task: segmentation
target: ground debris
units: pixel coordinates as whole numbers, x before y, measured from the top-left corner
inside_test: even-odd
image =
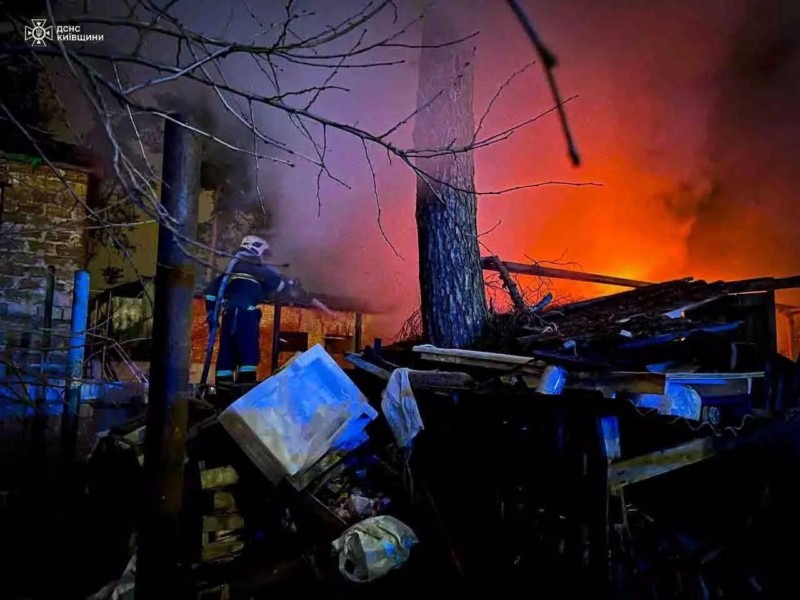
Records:
[[[324,360],[319,349],[298,355],[292,363],[224,409],[195,423],[189,433],[188,531],[194,532],[193,577],[206,586],[224,586],[232,593],[290,589],[295,596],[336,589],[350,595],[351,580],[376,593],[411,593],[434,589],[445,581],[450,589],[465,589],[476,583],[529,584],[533,573],[546,589],[561,589],[565,578],[583,590],[604,589],[608,582],[635,598],[642,587],[688,598],[699,576],[680,539],[723,548],[715,533],[747,521],[732,514],[719,482],[728,483],[718,465],[735,460],[737,483],[756,498],[763,481],[763,461],[785,438],[800,439],[800,422],[792,416],[800,398],[798,364],[776,355],[773,280],[710,283],[680,280],[571,304],[544,303],[493,317],[484,342],[474,349],[439,348],[422,343],[370,348],[344,357],[354,368],[346,372]],[[321,398],[349,405],[342,414],[308,412],[294,431],[285,424]],[[405,540],[390,540],[371,525],[392,518],[409,530]],[[722,521],[679,538],[678,532],[698,511]],[[719,571],[729,579],[714,581],[719,589],[737,590],[741,585],[721,554]],[[672,578],[667,556],[655,548],[673,548],[680,561],[680,575]],[[684,515],[669,499],[681,493],[694,499]],[[394,412],[375,418],[390,395]],[[646,482],[656,492],[626,495]],[[649,511],[675,520],[665,526]],[[665,476],[680,471],[687,483]],[[229,418],[234,412],[241,423],[232,427]]]

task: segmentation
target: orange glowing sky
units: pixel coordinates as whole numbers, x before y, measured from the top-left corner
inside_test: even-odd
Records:
[[[800,255],[796,251],[800,221],[793,181],[800,162],[795,143],[800,136],[800,5],[790,0],[522,0],[543,39],[561,60],[556,73],[564,97],[573,97],[566,107],[583,161],[581,168],[571,168],[557,118],[553,114],[476,155],[476,184],[483,191],[552,180],[601,183],[601,187],[548,186],[479,198],[479,226],[486,249],[509,261],[558,261],[586,271],[654,281],[687,276],[710,279],[800,273]],[[348,189],[324,180],[318,216],[315,169],[301,168],[277,171],[263,164],[260,185],[270,199],[276,226],[273,243],[278,261],[292,263],[291,270],[313,289],[358,299],[381,312],[376,323],[379,334],[389,339],[419,301],[413,175],[378,149],[372,152],[384,228],[400,256],[385,242],[376,224],[377,208],[370,174],[360,142],[333,133],[329,139],[329,167],[352,186]],[[535,58],[535,53],[505,2],[497,0],[441,0],[452,18],[481,33],[475,42],[475,110],[477,118],[508,76]],[[407,116],[416,102],[417,66],[413,52],[403,65],[381,70],[350,69],[336,79],[351,92],[327,94],[315,108],[324,115],[379,131]],[[483,127],[489,134],[552,108],[552,100],[539,64],[532,67],[507,88]],[[322,23],[337,21],[337,10],[348,12],[361,1],[310,2]],[[203,21],[210,29],[229,20],[227,7],[211,2],[206,9],[185,16]],[[554,281],[556,295],[582,296],[619,290]],[[261,85],[251,66],[230,62],[226,77],[247,85]],[[297,135],[293,127],[264,114],[271,131],[287,140]],[[411,144],[411,124],[396,133],[399,146]],[[285,77],[302,87],[308,76],[287,70]]]
[[[800,121],[800,62],[786,21],[799,12],[786,0],[759,2],[732,0],[653,2],[649,0],[545,0],[524,2],[543,37],[561,59],[557,73],[564,97],[579,96],[566,106],[584,163],[579,169],[571,168],[555,114],[476,154],[476,182],[480,190],[493,190],[551,180],[601,183],[602,187],[548,186],[479,199],[479,225],[485,249],[511,261],[558,260],[581,270],[654,281],[690,276],[707,279],[789,275],[800,270],[794,247],[798,222],[790,174],[797,159],[791,150]],[[378,332],[389,338],[401,320],[418,304],[413,178],[400,166],[376,160],[385,230],[404,259],[397,258],[375,227],[375,201],[368,178],[348,195],[326,186],[328,219],[314,225],[315,202],[304,208],[294,202],[278,212],[280,222],[320,235],[322,249],[303,260],[305,239],[279,243],[320,286],[378,302],[385,314],[378,319]],[[474,14],[459,16],[481,32],[477,42],[475,109],[477,117],[506,78],[534,58],[533,50],[504,2],[473,2]],[[484,127],[494,132],[551,108],[552,100],[538,64],[515,81],[497,103]],[[359,114],[361,124],[403,113],[415,97],[414,61],[387,79],[376,76],[360,83],[363,91],[385,99]],[[568,282],[554,282],[555,295],[584,296],[620,290]],[[320,254],[329,261],[343,259],[355,269],[347,276],[314,268]],[[366,176],[355,147],[340,154],[346,173]],[[354,106],[345,100],[337,107],[343,115],[352,114]],[[284,188],[302,184],[299,173]],[[781,117],[770,117],[765,105],[773,107]]]
[[[567,106],[585,162],[581,169],[571,169],[567,164],[563,141],[554,118],[535,126],[504,147],[485,152],[478,160],[478,181],[485,189],[552,179],[600,182],[603,188],[549,188],[516,192],[501,200],[483,199],[480,215],[483,227],[502,218],[503,224],[483,241],[509,260],[525,260],[524,256],[572,261],[585,270],[654,281],[691,275],[708,279],[793,274],[799,265],[792,251],[797,234],[781,230],[794,220],[793,190],[775,153],[787,148],[760,109],[773,97],[781,97],[780,109],[797,90],[798,59],[794,46],[783,47],[787,3],[763,2],[755,21],[745,2],[595,2],[568,1],[528,3],[542,33],[558,53],[563,63],[558,73],[566,94],[580,96]],[[490,68],[479,61],[479,76],[485,81],[521,58],[499,50],[509,40],[494,38],[479,50],[489,55]],[[528,80],[529,95],[518,90],[505,104],[506,114],[522,114],[525,105],[542,106],[548,101],[538,72]],[[773,51],[769,46],[778,46],[783,63],[776,74],[763,80],[760,65]],[[565,293],[597,293],[600,289],[561,282],[556,286]],[[784,113],[786,129],[796,130],[796,110]],[[759,68],[758,77],[748,78],[750,62]],[[760,107],[747,98],[755,91],[764,104]],[[751,168],[756,175],[746,180],[741,170]],[[750,37],[741,42],[742,27]],[[715,197],[715,185],[723,185]]]

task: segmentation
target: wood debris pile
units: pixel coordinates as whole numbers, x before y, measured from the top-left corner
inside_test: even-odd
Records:
[[[742,520],[727,489],[735,472],[735,495],[764,486],[764,473],[789,459],[785,451],[800,439],[800,370],[798,362],[778,353],[775,291],[800,286],[800,277],[708,282],[688,279],[652,284],[619,280],[634,290],[556,307],[550,300],[527,306],[508,271],[520,266],[484,258],[484,267],[500,273],[514,309],[492,320],[488,339],[474,349],[441,348],[419,343],[367,350],[346,357],[357,369],[363,389],[380,388],[397,369],[407,369],[428,432],[422,438],[451,460],[443,467],[433,461],[429,445],[414,453],[433,463],[428,472],[462,492],[454,502],[461,503],[470,486],[456,487],[473,478],[495,486],[500,514],[495,522],[509,555],[497,554],[498,568],[509,574],[533,554],[544,571],[560,573],[566,563],[580,571],[587,566],[637,598],[637,586],[646,585],[660,597],[690,597],[710,584],[688,553],[676,547],[688,540],[697,547],[718,544],[720,556],[748,555],[728,544],[732,534],[721,540],[717,533],[735,529]],[[761,584],[760,574],[745,582],[721,558],[708,559],[730,575],[713,581],[718,590],[739,590]],[[708,520],[689,534],[683,531],[698,513]],[[670,566],[667,548],[681,559],[681,567]],[[684,509],[672,503],[677,497],[691,498]],[[472,463],[466,470],[457,465],[467,455]],[[464,553],[474,552],[489,561],[483,549],[469,548]],[[780,519],[793,523],[793,517],[783,512]],[[463,526],[475,521],[469,514]]]
[[[290,589],[292,598],[316,593],[409,595],[434,589],[530,585],[533,580],[546,597],[597,593],[604,597],[693,597],[710,584],[703,569],[715,567],[714,587],[733,594],[768,576],[733,567],[725,561],[756,562],[729,542],[753,533],[717,535],[751,520],[751,512],[773,510],[733,501],[726,488],[734,472],[737,498],[759,498],[779,480],[765,468],[774,460],[788,460],[784,447],[800,447],[800,368],[777,352],[775,289],[800,283],[793,278],[708,283],[689,279],[636,287],[630,291],[560,306],[545,301],[528,307],[518,291],[512,293],[515,311],[506,316],[488,348],[452,349],[418,343],[381,347],[379,343],[345,357],[355,368],[312,378],[312,355],[325,353],[318,346],[297,357],[254,389],[219,388],[209,402],[192,404],[185,471],[187,554],[194,584],[206,590],[226,589],[235,597]],[[281,395],[273,390],[293,391],[295,409],[310,398],[320,400],[330,388],[337,403],[349,388],[374,418],[360,419],[347,444],[337,443],[296,472],[278,477],[264,457],[281,457],[289,435],[275,445],[272,432],[285,427],[294,411],[273,411]],[[333,553],[331,543],[367,519],[398,518],[419,538],[409,562],[355,590],[344,575],[347,562]],[[139,422],[126,431],[111,432],[104,442],[130,454],[141,443]],[[239,435],[224,414],[240,414],[257,437]],[[725,548],[711,557],[680,547]],[[701,528],[685,531],[697,514],[703,515]],[[784,506],[797,506],[800,493],[782,500]],[[318,427],[321,413],[302,422]],[[96,479],[109,479],[109,462]],[[684,511],[674,498],[690,498]],[[765,540],[778,534],[765,528]]]

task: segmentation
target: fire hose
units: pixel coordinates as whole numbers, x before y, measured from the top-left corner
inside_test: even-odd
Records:
[[[201,375],[200,384],[201,389],[205,388],[209,373],[215,340],[218,327],[220,311],[221,312],[225,290],[229,281],[234,268],[237,264],[239,259],[237,257],[233,257],[225,269],[217,294],[212,317],[209,326],[209,335],[204,362],[203,370]]]

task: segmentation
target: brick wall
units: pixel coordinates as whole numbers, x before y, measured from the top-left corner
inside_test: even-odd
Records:
[[[41,337],[34,332],[43,322],[47,266],[54,265],[56,274],[54,325],[55,329],[68,329],[71,316],[71,297],[74,271],[86,267],[86,251],[84,221],[85,211],[83,204],[87,200],[88,176],[85,172],[66,168],[54,170],[47,166],[33,166],[23,162],[0,161],[0,180],[4,185],[0,218],[0,324],[0,347],[37,347]]]
[[[317,310],[297,307],[283,306],[281,312],[281,332],[304,332],[308,334],[308,348],[318,343],[324,346],[326,336],[354,338],[355,332],[355,311],[334,311],[334,316],[329,316]],[[203,300],[195,300],[193,314],[192,347],[193,379],[198,380],[205,354],[209,334],[205,322],[205,305]],[[269,376],[272,358],[272,343],[274,310],[271,305],[263,305],[261,309],[260,339],[261,359],[258,372],[259,380]],[[362,339],[367,343],[367,318],[362,320]],[[332,355],[343,368],[349,366],[340,355]],[[279,360],[280,364],[291,356],[282,355]],[[352,350],[353,339],[348,345],[348,349]],[[215,357],[218,344],[218,339],[215,348]]]

